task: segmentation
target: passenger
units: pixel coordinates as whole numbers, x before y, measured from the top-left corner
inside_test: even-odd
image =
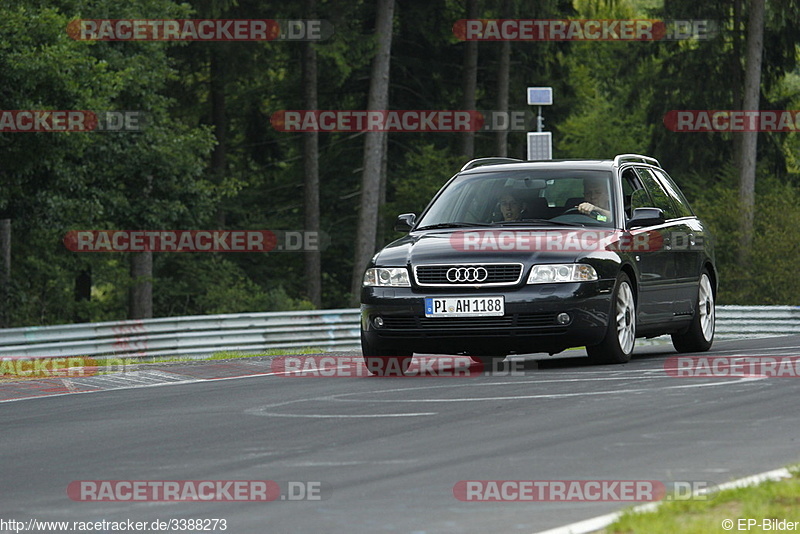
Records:
[[[514,197],[511,193],[505,193],[500,197],[499,201],[501,212],[505,221],[518,221],[525,209],[525,205]]]

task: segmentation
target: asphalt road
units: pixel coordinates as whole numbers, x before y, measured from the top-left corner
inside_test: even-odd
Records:
[[[226,518],[229,533],[440,533],[535,532],[625,508],[630,502],[462,502],[454,497],[453,487],[462,480],[656,480],[669,484],[686,481],[720,483],[800,461],[800,380],[789,378],[675,378],[665,372],[666,357],[676,355],[670,346],[640,347],[630,364],[614,366],[584,366],[580,350],[556,357],[531,356],[523,376],[380,378],[318,378],[265,375],[47,397],[0,403],[0,439],[1,463],[0,520],[147,521],[186,518]],[[273,480],[286,489],[288,482],[319,482],[321,500],[256,502],[75,502],[66,494],[70,482],[84,480]],[[800,356],[800,336],[718,342],[707,356]],[[181,374],[181,366],[171,366],[169,372]]]

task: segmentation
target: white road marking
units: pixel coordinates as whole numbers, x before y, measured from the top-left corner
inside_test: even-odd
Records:
[[[354,461],[324,461],[316,462],[312,461],[300,462],[282,462],[282,466],[295,467],[346,467],[360,465],[380,465],[403,464],[416,463],[419,461],[415,459],[410,459],[408,460],[396,460]]]
[[[394,402],[414,403],[435,402],[462,402],[535,399],[573,397],[603,395],[613,395],[625,393],[640,393],[645,392],[652,393],[654,388],[640,388],[636,389],[626,389],[607,391],[531,395],[498,396],[492,397],[478,397],[442,399],[392,399],[386,400],[370,399],[369,402],[389,403]],[[749,377],[731,381],[681,385],[656,388],[660,391],[674,389],[685,389],[703,387],[709,387],[721,385],[727,385],[764,379],[760,377],[750,378]],[[342,402],[364,402],[361,400],[346,400],[335,398],[331,400]]]
[[[351,414],[328,414],[320,413],[298,414],[275,411],[276,408],[296,404],[314,402],[402,403],[437,403],[512,400],[522,400],[620,394],[627,393],[652,393],[653,388],[643,388],[606,391],[592,391],[588,392],[551,394],[456,398],[402,399],[348,399],[344,398],[358,395],[381,394],[393,392],[461,387],[492,386],[528,383],[555,382],[537,380],[535,381],[522,381],[482,384],[456,384],[441,386],[415,387],[337,394],[305,399],[298,399],[247,409],[245,413],[258,416],[300,418],[335,419],[424,416],[438,415],[438,412],[431,412]],[[743,378],[730,381],[680,385],[658,388],[659,390],[684,389],[725,385],[762,380],[762,378]],[[592,382],[597,381],[620,380],[620,378],[587,378],[585,379],[564,379],[559,382],[572,382],[581,381]]]
[[[317,418],[322,419],[353,418],[371,418],[394,417],[405,417],[426,416],[437,415],[437,412],[403,413],[373,414],[358,414],[354,415],[336,414],[296,414],[254,411],[249,413],[253,415],[273,417],[298,418]]]

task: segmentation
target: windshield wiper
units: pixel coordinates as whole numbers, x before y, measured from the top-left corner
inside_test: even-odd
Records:
[[[447,223],[441,223],[419,227],[415,228],[415,230],[423,230],[445,228],[457,228],[472,227],[481,226],[483,227],[492,225],[485,223],[480,223],[451,222]]]
[[[549,219],[522,219],[524,220],[512,221],[499,221],[493,224],[495,225],[502,226],[527,226],[534,224],[545,223],[549,225],[560,226],[581,227],[585,227],[585,225],[580,223],[557,221]]]

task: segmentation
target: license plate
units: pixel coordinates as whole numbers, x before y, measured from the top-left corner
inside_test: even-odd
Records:
[[[471,317],[504,316],[504,296],[483,296],[481,297],[431,297],[425,298],[425,317]]]

